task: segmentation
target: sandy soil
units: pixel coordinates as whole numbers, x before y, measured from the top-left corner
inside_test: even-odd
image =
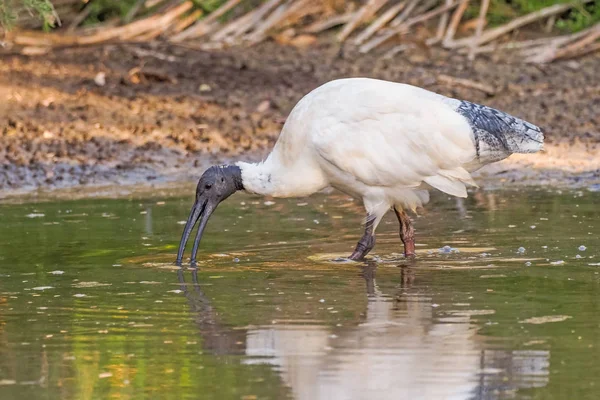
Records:
[[[275,141],[286,116],[296,102],[310,90],[331,79],[352,76],[367,76],[414,84],[447,95],[497,107],[541,126],[547,135],[546,153],[513,157],[477,173],[484,183],[492,185],[522,184],[597,187],[600,177],[600,56],[591,56],[541,67],[483,57],[471,64],[461,56],[417,50],[389,61],[373,55],[340,54],[334,46],[324,43],[305,50],[266,43],[250,49],[210,53],[166,45],[115,45],[91,48],[61,50],[44,58],[0,55],[0,135],[0,191],[4,193],[41,188],[149,182],[158,183],[192,180],[209,164],[237,158],[257,159],[263,156]],[[495,95],[438,81],[440,74],[486,83],[496,89]]]

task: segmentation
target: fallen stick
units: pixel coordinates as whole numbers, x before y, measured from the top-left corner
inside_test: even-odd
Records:
[[[496,90],[493,86],[471,80],[462,78],[458,78],[446,75],[437,75],[437,81],[442,84],[446,84],[452,86],[459,86],[472,89],[478,90],[483,92],[490,96],[496,95]]]
[[[475,42],[475,45],[481,45],[489,42],[499,37],[516,29],[542,19],[562,13],[579,4],[584,4],[594,0],[584,0],[573,3],[554,5],[531,13],[513,20],[502,26],[484,31],[479,38],[469,37],[458,40],[447,44],[446,47],[451,48],[466,46],[474,42]]]
[[[350,35],[359,24],[365,20],[371,17],[382,7],[389,1],[387,0],[370,0],[356,12],[354,18],[347,23],[342,30],[337,36],[338,41],[344,42],[346,38]]]
[[[489,8],[490,0],[482,0],[481,6],[476,28],[475,35],[475,40],[471,43],[470,50],[468,55],[468,59],[472,62],[475,58],[475,51],[478,46],[477,43],[480,40],[486,20],[486,16]]]
[[[140,36],[146,34],[151,36],[158,31],[158,35],[174,21],[194,6],[192,1],[186,1],[168,11],[162,15],[153,16],[119,27],[101,30],[94,34],[82,36],[77,35],[39,34],[19,35],[15,35],[13,40],[15,44],[19,45],[35,47],[74,46],[75,45],[90,45],[110,41],[115,39],[126,41],[138,37],[138,42]]]
[[[355,38],[354,43],[355,45],[359,45],[369,38],[378,31],[396,16],[400,12],[406,7],[407,3],[405,2],[401,2],[393,6],[386,11],[372,23],[368,26]]]
[[[554,58],[555,59],[562,58],[571,53],[575,53],[584,47],[596,41],[600,36],[600,23],[595,25],[593,30],[587,35],[581,39],[567,46],[562,49],[558,50]]]
[[[189,28],[170,39],[177,42],[187,39],[200,37],[208,33],[214,25],[213,23],[219,18],[238,4],[242,0],[230,0],[212,12],[204,19],[198,22]]]
[[[377,47],[388,40],[397,35],[406,34],[409,30],[409,28],[417,24],[424,22],[441,14],[446,11],[451,9],[457,5],[457,3],[453,3],[449,5],[444,5],[426,13],[408,20],[405,23],[370,41],[361,46],[359,50],[362,53],[366,53]]]
[[[396,55],[405,51],[406,50],[414,47],[414,45],[410,44],[402,44],[395,46],[383,55],[382,59],[390,59],[394,57]]]
[[[419,15],[423,14],[428,11],[433,7],[437,5],[438,1],[439,0],[431,0],[424,2],[421,6],[415,9],[415,15]]]
[[[297,21],[301,18],[309,14],[316,12],[321,9],[320,1],[316,4],[311,4],[312,0],[297,0],[290,5],[290,6],[282,19],[273,26],[273,28],[277,27],[278,28],[289,25]]]
[[[189,15],[177,22],[173,28],[168,34],[175,35],[179,33],[191,25],[199,19],[203,14],[202,10],[199,9],[194,11]]]
[[[443,13],[438,24],[438,28],[437,29],[435,38],[435,42],[440,42],[443,38],[447,28],[449,20],[449,11],[445,11],[447,12]],[[449,5],[452,3],[452,0],[446,0],[444,4]]]
[[[391,28],[397,27],[410,17],[411,14],[415,7],[419,4],[420,0],[411,0],[411,2],[407,4],[406,8],[402,12],[402,13],[395,18],[390,24]]]
[[[259,42],[263,40],[266,36],[266,32],[286,17],[290,7],[290,4],[282,4],[269,15],[269,17],[250,34],[245,38],[249,43],[254,44]]]
[[[233,35],[230,36],[230,39],[235,39],[243,35],[254,28],[259,22],[265,18],[267,14],[281,2],[281,0],[269,0],[264,3],[257,9],[253,12],[251,17],[247,20],[245,24],[241,24],[234,31]]]
[[[318,21],[310,25],[304,29],[304,32],[309,33],[319,33],[323,31],[327,30],[339,25],[346,23],[351,20],[354,16],[356,12],[352,12],[344,14],[334,16],[322,21]]]
[[[246,27],[258,10],[255,9],[229,22],[220,29],[215,32],[211,35],[211,40],[216,42],[224,40],[226,37],[234,34],[234,32],[242,26]]]
[[[462,0],[457,8],[453,14],[449,25],[443,40],[442,43],[444,47],[448,47],[449,43],[453,43],[455,33],[466,10],[468,6],[470,0]]]
[[[504,43],[499,43],[482,46],[475,49],[475,54],[489,53],[500,50],[515,50],[534,47],[550,45],[559,38],[553,37],[550,38],[545,38],[535,39],[520,41],[515,41]],[[466,54],[472,49],[468,48],[460,48],[456,50],[458,54]]]
[[[590,54],[592,53],[600,50],[600,42],[596,43],[594,43],[594,44],[585,48],[578,52],[573,54],[569,54],[563,57],[567,59],[571,58],[575,58]]]
[[[556,54],[560,51],[560,47],[563,46],[594,33],[598,29],[598,25],[595,25],[583,31],[582,31],[549,39],[548,43],[543,47],[539,47],[534,50],[532,54],[526,54],[525,62],[532,63],[545,63],[550,62],[556,59]]]

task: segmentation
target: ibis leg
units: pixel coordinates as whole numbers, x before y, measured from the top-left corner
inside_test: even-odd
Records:
[[[400,226],[400,237],[404,245],[404,253],[406,257],[415,257],[415,244],[414,229],[411,221],[409,217],[403,210],[399,210],[396,208],[393,209],[398,219]]]
[[[374,219],[367,216],[367,221],[364,234],[358,242],[354,251],[349,258],[353,260],[361,260],[371,251],[375,244],[374,227]]]

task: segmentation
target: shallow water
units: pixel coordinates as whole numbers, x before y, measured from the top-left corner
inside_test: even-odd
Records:
[[[600,397],[600,321],[600,227],[598,211],[600,193],[535,191],[514,193],[478,191],[462,202],[438,194],[422,216],[416,218],[418,259],[413,262],[403,259],[394,215],[388,215],[378,230],[377,245],[368,263],[333,262],[337,257],[349,254],[361,233],[361,209],[342,194],[271,202],[238,194],[220,206],[209,224],[201,248],[199,270],[173,268],[172,262],[192,197],[70,201],[0,205],[0,399],[145,399],[367,399],[495,399],[499,398],[554,399],[594,399]]]

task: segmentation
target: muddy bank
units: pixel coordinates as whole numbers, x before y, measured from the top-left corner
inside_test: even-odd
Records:
[[[334,46],[324,43],[307,50],[302,50],[266,43],[251,49],[232,49],[218,54],[165,45],[116,45],[92,48],[59,50],[43,59],[11,55],[0,56],[0,132],[3,144],[0,148],[0,189],[4,192],[16,189],[49,188],[83,185],[148,182],[159,183],[194,179],[208,164],[241,157],[253,159],[261,158],[275,141],[287,114],[298,100],[310,90],[331,79],[352,76],[367,76],[414,84],[443,94],[497,107],[542,126],[547,134],[547,153],[530,157],[514,157],[478,175],[500,177],[495,182],[526,184],[590,185],[600,181],[600,112],[600,57],[596,56],[541,67],[481,57],[472,64],[461,56],[438,52],[424,53],[417,50],[392,60],[385,60],[372,55],[340,54]],[[496,93],[492,96],[477,90],[456,86],[437,78],[441,75],[464,78],[492,86]]]

